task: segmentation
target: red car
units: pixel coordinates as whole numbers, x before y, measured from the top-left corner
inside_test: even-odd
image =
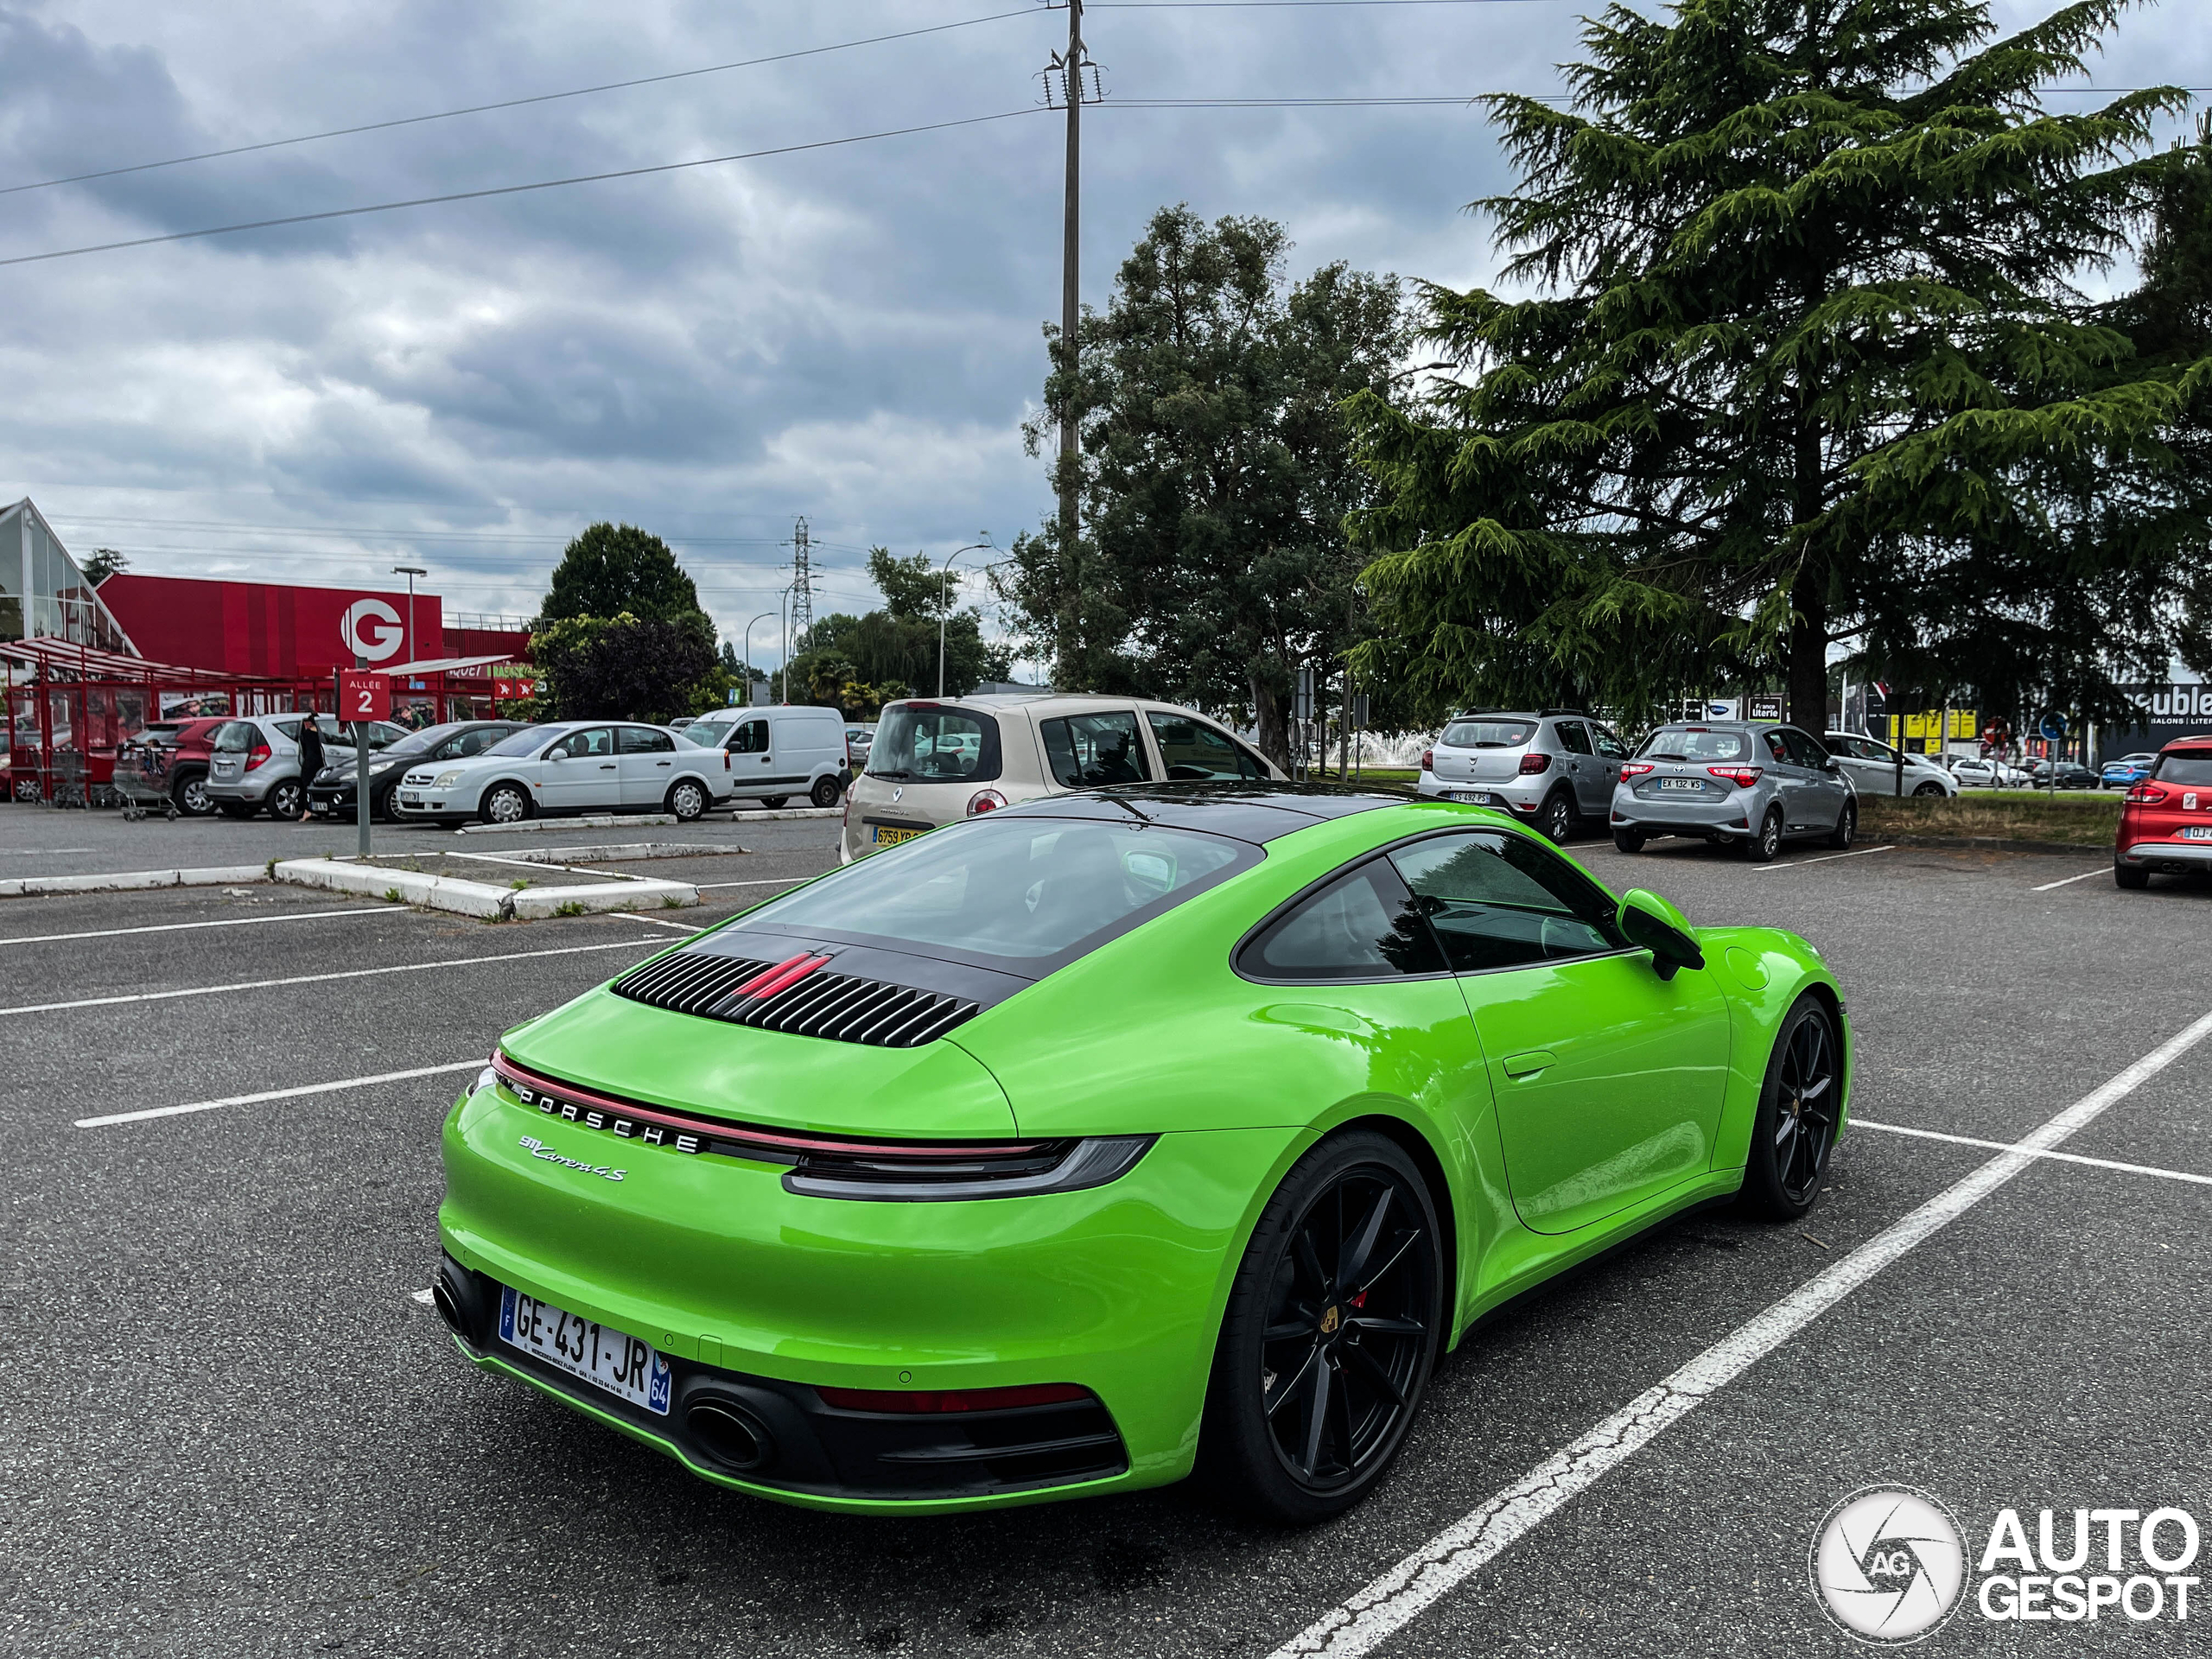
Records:
[[[2153,871],[2180,874],[2212,873],[2212,734],[2177,739],[2164,747],[2146,776],[2125,795],[2115,843],[2114,875],[2118,887],[2127,889],[2145,888]]]
[[[214,733],[227,722],[227,716],[153,721],[126,741],[117,758],[118,766],[137,765],[134,747],[153,746],[166,750],[165,766],[170,798],[185,816],[207,816],[216,809],[206,788]]]

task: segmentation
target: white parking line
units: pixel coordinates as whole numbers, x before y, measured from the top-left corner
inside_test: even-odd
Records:
[[[1770,864],[1751,866],[1754,869],[1776,870],[1797,868],[1814,863],[1872,855],[1895,849],[1893,843],[1879,846],[1794,860],[1785,863],[1779,861]]]
[[[208,995],[386,975],[410,973],[614,950],[639,950],[643,941],[633,938],[602,944],[311,974],[146,993],[115,995],[40,1004],[0,1007],[0,1017]]]
[[[198,1113],[226,1107],[270,1102],[481,1068],[488,1062],[481,1057],[473,1059],[194,1103],[93,1116],[74,1121],[74,1128],[89,1128]]]
[[[2105,873],[2107,867],[2101,866],[2088,871],[2033,887],[2031,891],[2038,893],[2049,891]]]
[[[450,852],[444,855],[458,859],[564,873],[600,875],[620,880],[643,880],[650,878],[621,871],[596,869],[553,864],[542,861],[484,854]]]
[[[211,928],[378,914],[407,911],[407,906],[378,905],[327,911],[224,918],[176,924],[156,925],[0,939],[0,947],[41,943]]]
[[[2029,1148],[2021,1145],[1874,1122],[1853,1116],[1850,1126],[1974,1147],[2005,1151],[2021,1151],[2030,1156],[2072,1164],[2212,1186],[2212,1175],[2173,1170],[2040,1148]]]
[[[695,933],[705,931],[702,927],[631,912],[612,912],[607,913],[619,919],[632,921],[683,931],[688,933]]]
[[[2212,1014],[2207,1014],[2145,1057],[1744,1325],[1391,1567],[1274,1651],[1270,1659],[1321,1655],[1344,1659],[1368,1654],[1506,1548],[1846,1296],[2037,1161],[2037,1155],[2075,1133],[2212,1033]]]

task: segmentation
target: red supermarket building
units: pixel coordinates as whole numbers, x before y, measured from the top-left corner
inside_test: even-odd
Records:
[[[526,628],[518,619],[448,618],[438,594],[313,586],[116,573],[95,588],[29,499],[0,508],[0,668],[4,668],[7,720],[0,728],[0,768],[14,798],[79,798],[110,780],[118,744],[150,721],[204,715],[267,713],[299,709],[335,709],[335,671],[360,660],[392,676],[394,720],[416,727],[496,714],[501,704],[532,694]]]

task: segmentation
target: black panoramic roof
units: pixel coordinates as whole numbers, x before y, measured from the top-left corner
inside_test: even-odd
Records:
[[[1024,817],[1096,818],[1135,816],[1170,827],[1200,830],[1260,844],[1321,822],[1418,799],[1415,793],[1366,786],[1279,782],[1192,782],[1125,785],[1048,797],[1001,810]]]

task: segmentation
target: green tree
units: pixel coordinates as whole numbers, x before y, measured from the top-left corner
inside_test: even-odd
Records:
[[[2130,221],[2150,208],[2171,162],[2149,153],[2153,118],[2186,103],[2176,88],[2128,92],[2086,114],[2044,114],[2036,89],[2081,73],[2120,0],[2076,4],[2001,42],[1980,0],[1682,0],[1658,22],[1618,5],[1586,24],[1572,109],[1506,94],[1487,100],[1521,177],[1515,191],[1482,201],[1524,298],[1428,288],[1428,337],[1451,367],[1419,397],[1357,399],[1359,452],[1385,493],[1352,527],[1376,558],[1366,575],[1409,673],[1439,695],[1471,701],[1585,700],[1635,712],[1678,692],[1780,675],[1799,722],[1821,721],[1829,648],[1852,637],[1896,678],[2069,681],[2085,702],[2111,696],[2110,671],[2163,658],[2172,637],[2182,543],[2202,546],[2204,523],[2175,509],[2173,431],[2200,390],[2206,365],[2145,361],[2078,285],[2126,251]],[[1380,670],[1391,648],[1374,644],[1360,660]]]
[[[625,613],[639,618],[676,621],[696,616],[704,626],[710,652],[714,632],[703,613],[695,585],[663,540],[634,526],[599,522],[589,526],[569,543],[551,578],[539,615],[547,622],[580,617],[612,618]]]
[[[130,564],[127,556],[118,550],[106,548],[95,549],[92,554],[79,562],[80,569],[90,585],[96,588],[111,575],[127,569]]]
[[[1141,690],[1251,717],[1265,753],[1287,761],[1287,703],[1297,668],[1311,664],[1325,674],[1360,628],[1357,563],[1342,528],[1348,514],[1370,501],[1375,485],[1352,461],[1343,402],[1355,393],[1386,391],[1409,344],[1408,314],[1397,280],[1329,264],[1294,284],[1285,273],[1290,245],[1282,226],[1263,219],[1225,217],[1209,226],[1184,206],[1160,209],[1119,271],[1105,316],[1085,320],[1075,385],[1058,372],[1046,383],[1046,413],[1025,435],[1034,454],[1069,400],[1079,410],[1082,538],[1065,547],[1056,518],[1017,542],[1007,588],[1053,662],[1055,683],[1071,690]]]
[[[661,722],[720,703],[720,670],[711,646],[688,619],[674,620],[621,613],[611,618],[573,617],[543,625],[531,636],[531,658],[548,681],[544,702],[551,719],[625,719]]]

